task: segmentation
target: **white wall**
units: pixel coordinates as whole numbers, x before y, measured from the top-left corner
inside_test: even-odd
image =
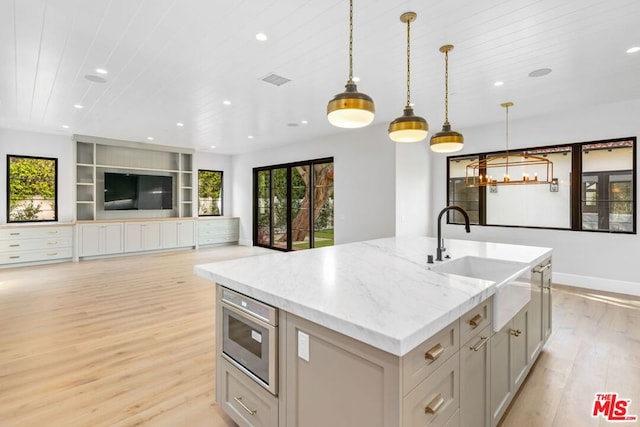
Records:
[[[233,156],[233,206],[232,215],[240,217],[240,243],[248,245],[252,245],[252,203],[253,167],[265,166],[330,157],[334,157],[334,194],[335,244],[392,236],[395,232],[395,145],[387,137],[386,125],[377,125],[361,129],[341,130],[335,135],[267,150]]]
[[[640,237],[636,235],[627,235],[587,232],[546,230],[494,227],[472,227],[471,234],[466,234],[461,226],[443,225],[444,237],[512,243],[550,247],[554,249],[554,282],[640,295],[640,275],[633,259],[640,251]],[[510,116],[510,146],[520,148],[628,137],[640,135],[640,100],[604,105],[591,108],[577,108],[566,113],[518,121],[516,112]],[[459,130],[465,137],[465,148],[459,154],[499,150],[504,148],[504,123],[500,122],[493,125]],[[446,155],[433,155],[431,164],[432,168],[431,182],[432,206],[429,225],[429,234],[435,235],[435,220],[439,211],[446,204]]]
[[[428,139],[423,143],[396,144],[396,216],[395,220],[397,236],[416,235],[426,235],[428,227],[429,198],[429,172],[431,152]]]
[[[7,179],[6,162],[6,155],[19,155],[58,158],[58,222],[72,222],[74,217],[73,202],[75,160],[73,159],[74,143],[69,136],[64,136],[4,129],[0,129],[0,182],[1,194],[5,194],[0,205],[0,224],[7,223],[6,198]]]
[[[198,204],[198,169],[223,171],[223,216],[233,216],[233,175],[232,160],[231,156],[196,151],[194,154],[194,168],[193,185],[194,191],[193,195],[194,205],[194,216],[197,216]]]

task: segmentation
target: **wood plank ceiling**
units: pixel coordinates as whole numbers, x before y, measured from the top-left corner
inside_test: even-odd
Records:
[[[200,0],[0,0],[0,127],[69,135],[73,133],[189,147],[229,155],[344,132],[331,127],[325,119],[326,101],[343,89],[347,76],[348,4],[347,0],[278,0],[219,2]],[[639,0],[485,0],[411,1],[369,0],[355,2],[354,65],[360,89],[374,98],[377,110],[375,123],[386,123],[401,114],[405,95],[405,26],[399,22],[400,14],[411,9],[419,14],[412,28],[412,99],[417,113],[427,118],[433,131],[439,129],[443,120],[444,59],[437,49],[448,42],[456,46],[450,57],[450,116],[455,128],[463,132],[465,127],[504,120],[500,102],[515,101],[514,119],[576,108],[640,98],[640,53],[628,54],[626,49],[640,45]],[[292,80],[280,87],[264,82],[260,79],[272,72]],[[96,68],[106,69],[105,84],[88,81],[85,75],[96,75]],[[540,68],[550,68],[554,71],[546,77],[530,78],[527,73]],[[260,43],[255,36],[262,31],[269,39]]]

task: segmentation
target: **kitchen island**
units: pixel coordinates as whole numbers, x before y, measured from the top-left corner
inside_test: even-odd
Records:
[[[461,425],[469,414],[487,419],[475,425],[495,425],[515,393],[513,376],[521,383],[524,376],[512,368],[495,378],[495,383],[506,384],[506,392],[497,393],[490,387],[493,376],[490,355],[493,340],[501,346],[507,345],[507,358],[515,353],[512,342],[524,332],[525,376],[540,349],[530,337],[540,335],[535,326],[541,323],[539,294],[531,286],[532,270],[549,259],[552,249],[515,245],[457,240],[446,240],[450,261],[428,265],[427,256],[435,253],[436,239],[421,237],[395,237],[291,253],[281,253],[197,266],[196,273],[224,287],[278,309],[277,387],[269,391],[237,368],[238,363],[222,355],[222,310],[217,309],[217,399],[221,406],[241,425],[305,426],[322,425],[378,425],[382,426]],[[525,285],[528,298],[520,301],[513,322],[522,317],[525,327],[508,322],[501,330],[492,331],[494,294],[504,286],[516,282],[519,295]],[[440,267],[465,257],[504,261],[509,268],[501,281],[469,277],[469,270],[459,275],[437,271]],[[482,375],[474,375],[475,388],[484,387],[483,404],[469,412],[459,391],[474,388],[465,386],[462,347],[472,340],[480,365],[471,372],[484,369]],[[509,360],[499,361],[495,357],[496,372],[511,364]],[[251,397],[230,396],[237,392]]]

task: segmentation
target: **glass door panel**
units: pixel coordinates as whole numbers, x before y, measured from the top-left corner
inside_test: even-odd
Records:
[[[257,173],[257,244],[271,246],[271,233],[270,210],[271,205],[270,200],[270,170],[264,170]]]
[[[292,223],[291,227],[292,237],[292,250],[309,249],[310,211],[310,182],[309,165],[303,165],[297,166],[291,168],[291,211]]]
[[[314,164],[314,188],[313,241],[313,247],[333,246],[334,242],[334,221],[333,212],[334,190],[333,180],[334,174],[333,162],[318,164]]]
[[[272,169],[271,196],[271,203],[273,207],[271,219],[272,229],[272,246],[283,249],[288,249],[287,242],[287,227],[288,219],[287,208],[288,204],[287,175],[287,168]]]

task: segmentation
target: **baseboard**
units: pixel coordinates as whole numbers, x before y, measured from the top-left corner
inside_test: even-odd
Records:
[[[239,239],[238,244],[241,246],[253,246],[253,241],[249,239]]]
[[[640,296],[640,283],[636,282],[622,281],[610,279],[606,279],[597,277],[585,276],[555,272],[553,274],[553,281],[554,283],[578,287],[609,292],[619,293],[636,296]]]

